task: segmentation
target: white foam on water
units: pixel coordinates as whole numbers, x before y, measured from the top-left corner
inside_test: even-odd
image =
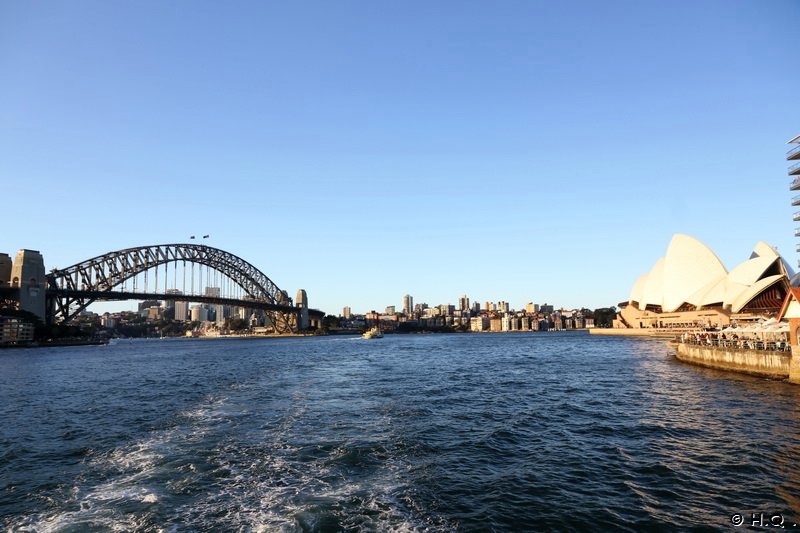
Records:
[[[405,532],[435,529],[443,531],[456,530],[455,525],[420,512],[411,497],[407,477],[411,465],[402,457],[389,457],[370,475],[359,476],[358,482],[348,479],[348,466],[340,460],[350,452],[343,446],[332,447],[325,455],[309,460],[307,446],[293,445],[293,437],[302,436],[308,425],[296,426],[306,412],[304,395],[295,395],[293,407],[287,411],[279,425],[263,432],[259,456],[254,456],[254,450],[232,449],[221,450],[216,460],[230,471],[230,477],[216,485],[218,490],[179,512],[186,522],[236,524],[235,529],[246,531],[296,531],[306,520],[325,519],[326,514],[334,514],[339,525],[347,530]],[[375,432],[391,440],[390,417],[375,421]]]
[[[170,470],[170,476],[164,481],[164,462],[180,455],[180,448],[189,440],[201,438],[207,428],[222,416],[227,398],[217,396],[206,403],[182,413],[181,417],[191,420],[191,425],[153,431],[149,438],[113,449],[110,453],[94,456],[87,464],[87,469],[118,473],[109,481],[88,487],[76,486],[71,489],[69,499],[61,503],[62,507],[78,505],[78,510],[68,510],[59,509],[21,518],[11,526],[11,530],[55,532],[70,527],[84,525],[99,526],[110,531],[130,531],[150,527],[146,522],[145,509],[140,513],[120,513],[119,508],[121,503],[130,502],[158,505],[161,501],[159,488],[174,475],[174,470]],[[189,464],[189,471],[195,471],[194,465]]]

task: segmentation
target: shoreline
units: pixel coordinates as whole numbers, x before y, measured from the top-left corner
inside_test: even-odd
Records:
[[[791,384],[790,373],[793,356],[791,351],[745,349],[710,345],[687,344],[676,340],[681,332],[670,333],[657,330],[626,330],[610,328],[602,331],[592,331],[592,334],[647,337],[666,340],[672,349],[674,358],[685,364],[768,379],[785,381]]]

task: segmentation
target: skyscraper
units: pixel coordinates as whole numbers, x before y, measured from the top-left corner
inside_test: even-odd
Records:
[[[469,311],[470,308],[469,299],[467,295],[463,295],[459,300],[459,309],[462,311]]]
[[[174,320],[183,322],[186,321],[189,315],[189,302],[185,301],[176,301],[174,307]]]
[[[208,307],[209,311],[213,312],[214,317],[213,317],[217,324],[220,325],[224,324],[224,318],[225,312],[223,306],[218,304]],[[221,289],[218,287],[208,287],[208,285],[205,289],[205,296],[219,298],[221,294]]]
[[[403,298],[403,312],[406,316],[410,316],[412,313],[414,308],[413,303],[413,297],[407,294]]]
[[[179,321],[186,321],[189,313],[189,306],[187,301],[183,301],[165,300],[165,307],[174,309],[174,320]],[[165,292],[168,294],[181,295],[181,291],[177,289],[169,289]]]
[[[796,145],[788,151],[786,158],[789,161],[797,161],[789,166],[788,175],[794,177],[790,184],[790,190],[795,191],[800,190],[800,135],[796,135],[786,143]],[[792,200],[792,206],[800,206],[800,196],[795,196]],[[793,219],[795,222],[800,221],[800,212],[794,212]],[[800,236],[800,229],[795,229],[795,236]],[[800,252],[800,247],[797,248]]]

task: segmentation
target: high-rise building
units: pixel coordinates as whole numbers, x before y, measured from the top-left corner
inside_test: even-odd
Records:
[[[479,332],[487,330],[489,327],[489,318],[485,317],[475,317],[470,319],[470,330],[474,332]]]
[[[403,313],[408,316],[410,316],[414,309],[413,301],[413,297],[407,294],[403,298]]]
[[[462,311],[468,311],[470,308],[469,301],[469,297],[468,299],[467,295],[463,295],[459,300],[459,309]]]
[[[788,151],[786,157],[787,161],[798,161],[789,166],[788,175],[794,177],[790,185],[790,190],[795,191],[800,190],[800,135],[797,135],[786,143],[796,145]],[[792,203],[793,206],[800,206],[800,195],[793,196]],[[793,220],[796,222],[800,221],[800,211],[794,213]],[[795,236],[800,238],[800,228],[795,230]],[[800,266],[800,262],[798,262],[798,266]]]
[[[191,307],[191,320],[194,322],[205,322],[208,318],[208,310],[204,304],[196,304]]]
[[[165,308],[174,308],[174,314],[173,319],[176,321],[186,321],[189,317],[189,302],[187,301],[165,300]],[[177,289],[168,289],[165,294],[182,295],[181,291]]]
[[[394,315],[395,313],[395,306],[387,306],[385,309],[385,314],[388,315]]]
[[[348,319],[352,318],[351,317],[351,307],[347,306],[346,305],[343,309],[343,318]]]
[[[531,302],[530,301],[527,305],[526,303],[525,309],[526,313],[531,314],[538,313],[539,309],[539,305]]]
[[[138,311],[140,314],[145,313],[145,315],[149,312],[149,308],[155,306],[160,306],[161,302],[158,300],[144,300],[138,304]]]
[[[174,305],[174,320],[179,321],[186,321],[189,316],[189,302],[185,301],[176,301]]]
[[[210,320],[212,315],[215,322],[219,325],[224,324],[225,318],[225,311],[224,306],[217,304],[212,304],[207,307],[208,313],[208,319]],[[221,289],[218,287],[207,287],[205,289],[205,296],[219,298],[221,295]]]

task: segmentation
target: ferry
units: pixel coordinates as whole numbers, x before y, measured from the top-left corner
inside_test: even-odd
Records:
[[[380,328],[376,326],[377,327],[373,327],[361,335],[365,339],[382,338],[383,334]]]

